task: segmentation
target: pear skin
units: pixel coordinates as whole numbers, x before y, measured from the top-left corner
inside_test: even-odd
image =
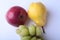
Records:
[[[44,5],[40,2],[35,2],[37,3],[31,3],[28,9],[28,14],[29,18],[35,22],[36,24],[37,25],[41,27],[45,25],[46,23],[46,9]]]

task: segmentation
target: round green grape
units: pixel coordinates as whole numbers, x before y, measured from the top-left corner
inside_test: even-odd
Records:
[[[36,36],[40,36],[42,32],[40,27],[36,27]]]
[[[28,29],[23,29],[22,31],[21,29],[20,35],[23,36],[28,36],[29,34],[29,33]]]
[[[30,40],[31,38],[31,36],[25,36],[20,38],[22,39],[20,40]]]
[[[20,31],[24,29],[26,29],[28,28],[24,25],[20,25],[19,28]]]
[[[31,40],[36,40],[36,37],[32,37],[34,38],[31,38]]]
[[[39,39],[36,40],[43,40],[39,38]]]
[[[36,27],[33,25],[32,25],[28,28],[29,30],[29,32],[31,36],[35,35],[36,33]]]
[[[21,31],[18,29],[16,31],[17,34],[20,34]]]

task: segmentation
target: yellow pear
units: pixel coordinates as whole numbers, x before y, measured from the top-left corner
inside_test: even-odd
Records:
[[[34,3],[35,2],[31,3],[28,9],[28,14],[29,18],[35,22],[36,24],[36,25],[40,26],[44,26],[46,22],[46,9],[44,5],[40,2],[36,2]]]

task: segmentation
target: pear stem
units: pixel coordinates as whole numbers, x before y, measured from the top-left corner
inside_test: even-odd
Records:
[[[42,26],[43,33],[45,33],[44,27]]]

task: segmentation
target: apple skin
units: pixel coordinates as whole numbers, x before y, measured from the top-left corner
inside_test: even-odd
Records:
[[[28,16],[28,15],[25,9],[19,6],[14,6],[12,7],[8,10],[8,11],[6,15],[6,19],[8,23],[14,26],[18,27],[20,25],[24,25],[27,20]]]

